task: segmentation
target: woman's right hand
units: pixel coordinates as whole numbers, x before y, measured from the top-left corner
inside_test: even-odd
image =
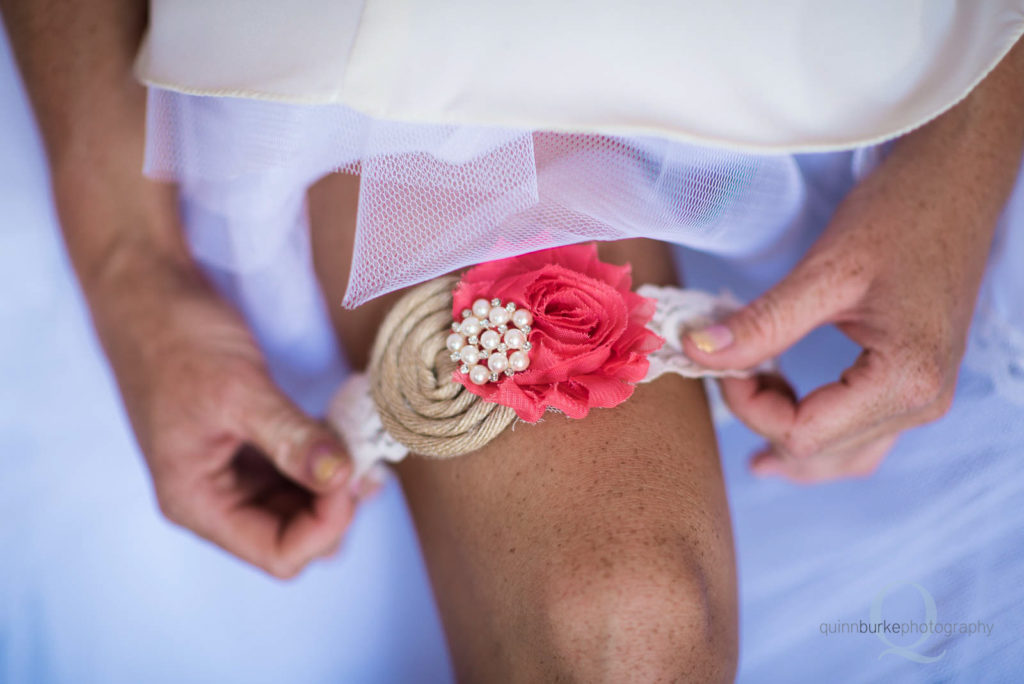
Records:
[[[176,187],[145,179],[139,171],[144,156],[146,93],[131,72],[146,24],[146,2],[107,0],[74,6],[36,0],[0,0],[3,20],[23,74],[49,160],[53,193],[67,247],[116,377],[139,444],[151,470],[158,501],[169,518],[278,577],[293,576],[311,560],[334,549],[352,516],[353,502],[348,490],[349,459],[335,437],[323,424],[309,418],[284,397],[269,378],[261,354],[238,314],[217,297],[192,261],[181,230]]]
[[[116,375],[130,420],[151,472],[160,509],[170,519],[281,579],[293,576],[314,559],[334,552],[352,516],[355,502],[346,485],[350,472],[349,458],[333,433],[322,423],[306,416],[281,393],[269,376],[260,351],[239,315],[218,297],[195,266],[143,254],[123,254],[111,259],[106,273],[90,287],[89,297],[96,325]]]

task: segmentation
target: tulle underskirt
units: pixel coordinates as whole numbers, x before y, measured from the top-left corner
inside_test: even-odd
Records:
[[[335,170],[359,173],[361,181],[356,243],[345,306],[355,306],[381,294],[424,281],[463,266],[540,249],[588,240],[652,237],[721,254],[752,255],[774,243],[800,212],[806,190],[794,157],[748,155],[649,138],[539,133],[527,130],[418,125],[376,120],[339,105],[302,106],[243,99],[202,97],[150,89],[146,174],[180,182],[195,246],[204,259],[230,270],[252,270],[277,257],[283,240],[303,221],[304,192],[310,183]]]

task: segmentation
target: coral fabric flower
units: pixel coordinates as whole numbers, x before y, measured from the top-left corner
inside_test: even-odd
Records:
[[[631,292],[630,266],[617,266],[598,261],[596,245],[590,243],[550,249],[482,264],[467,270],[453,294],[453,318],[459,320],[461,311],[471,307],[474,300],[498,298],[529,310],[534,318],[530,333],[530,366],[526,370],[484,385],[473,384],[464,373],[454,371],[454,379],[482,399],[512,407],[523,421],[537,422],[548,408],[556,409],[573,418],[584,418],[592,407],[615,407],[632,395],[634,384],[644,378],[648,369],[647,354],[661,347],[664,340],[646,327],[654,314],[655,301]]]

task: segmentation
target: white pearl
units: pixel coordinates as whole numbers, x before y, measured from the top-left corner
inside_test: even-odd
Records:
[[[474,384],[481,385],[486,384],[490,378],[490,371],[482,365],[474,365],[469,372],[469,378]]]
[[[532,324],[533,320],[532,314],[527,309],[517,309],[512,315],[512,321],[515,326],[519,328]]]
[[[460,328],[461,333],[466,336],[470,336],[479,335],[481,328],[480,321],[476,317],[470,316],[462,321]]]
[[[519,372],[526,370],[530,364],[530,358],[524,351],[516,351],[511,354],[509,358],[509,365],[514,371]]]
[[[508,366],[509,362],[507,357],[502,353],[493,353],[488,358],[487,364],[491,371],[498,373],[503,372]]]
[[[501,337],[499,333],[493,330],[486,330],[480,337],[480,344],[484,349],[489,350],[496,348],[501,341]]]
[[[459,350],[460,360],[466,364],[471,366],[479,362],[481,354],[478,348],[473,345],[465,345]]]
[[[463,336],[457,333],[452,333],[447,338],[446,345],[450,352],[459,352],[465,344],[465,340]]]
[[[488,300],[481,298],[474,301],[472,305],[472,311],[475,316],[481,319],[486,318],[490,312],[491,306]]]
[[[505,344],[511,349],[518,349],[522,348],[526,341],[526,335],[520,330],[514,328],[509,330],[505,333],[504,340]]]
[[[492,307],[489,312],[488,317],[493,324],[497,326],[504,325],[510,320],[511,315],[504,307]]]

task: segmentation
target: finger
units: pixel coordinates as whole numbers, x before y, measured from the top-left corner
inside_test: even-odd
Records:
[[[344,489],[314,498],[311,506],[285,518],[262,506],[246,505],[224,509],[208,518],[204,528],[195,530],[231,553],[279,578],[287,579],[295,576],[311,561],[324,555],[338,545],[352,517],[354,505],[350,496]]]
[[[751,378],[727,378],[720,382],[723,398],[734,414],[753,430],[771,442],[772,448],[753,460],[764,473],[773,472],[778,469],[769,454],[775,454],[782,458],[799,460],[816,459],[820,462],[829,452],[852,446],[856,443],[897,432],[906,425],[898,421],[889,425],[888,420],[901,417],[894,405],[892,383],[887,380],[884,365],[880,368],[873,355],[865,353],[843,374],[840,381],[823,386],[798,402],[795,393],[785,379],[776,374],[760,374]]]
[[[297,516],[291,520],[281,539],[282,555],[298,563],[300,568],[317,558],[324,557],[340,547],[345,532],[352,520],[357,503],[348,491],[341,490],[316,497],[311,511]]]
[[[826,455],[802,459],[787,457],[770,447],[759,452],[751,459],[750,466],[752,471],[759,476],[772,475],[782,476],[802,484],[817,483],[855,477],[866,477],[872,475],[883,461],[898,438],[898,433],[871,439],[852,448]]]
[[[240,429],[244,439],[260,449],[283,475],[312,491],[323,493],[337,489],[346,481],[351,473],[351,462],[344,448],[330,429],[324,424],[309,417],[300,410],[267,379],[265,384],[250,394],[240,420]]]
[[[385,481],[377,476],[371,471],[357,481],[350,484],[349,491],[358,503],[373,498],[383,487]]]
[[[751,429],[770,441],[776,442],[782,440],[792,427],[795,419],[798,402],[794,391],[788,382],[781,375],[766,373],[747,378],[723,378],[719,382],[723,398],[734,415]]]
[[[340,538],[340,539],[328,548],[322,553],[317,557],[320,559],[329,559],[334,557],[338,554],[341,549],[343,544],[344,538]]]
[[[906,412],[901,401],[902,392],[898,369],[893,368],[874,352],[866,349],[851,366],[844,371],[839,381],[827,384],[813,391],[798,404],[793,425],[786,437],[777,444],[785,453],[800,458],[806,458],[839,449],[875,431],[893,433],[910,425],[910,421],[904,420]]]
[[[843,276],[843,270],[814,256],[804,260],[776,286],[751,303],[718,323],[686,335],[683,341],[685,353],[699,363],[714,369],[742,369],[751,368],[782,353],[816,327],[835,320],[856,304],[863,294],[859,279]]]

